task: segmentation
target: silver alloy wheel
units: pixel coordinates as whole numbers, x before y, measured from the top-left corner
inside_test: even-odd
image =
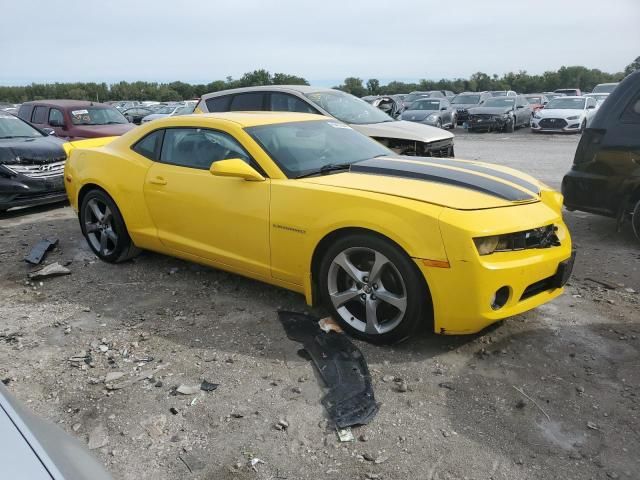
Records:
[[[84,214],[84,225],[87,239],[91,244],[94,249],[104,256],[111,255],[117,247],[118,243],[118,236],[114,229],[113,220],[113,214],[108,205],[98,199],[94,198],[88,201]]]
[[[395,265],[383,254],[371,248],[359,247],[352,247],[342,251],[333,260],[328,270],[328,293],[333,306],[343,320],[357,330],[370,335],[380,335],[391,331],[401,323],[407,309],[407,290],[403,278]]]

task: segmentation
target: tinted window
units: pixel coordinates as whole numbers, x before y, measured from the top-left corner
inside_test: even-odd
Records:
[[[260,111],[264,110],[264,93],[258,92],[251,93],[246,93],[235,95],[232,100],[230,107],[230,111]]]
[[[52,125],[63,125],[64,123],[64,119],[63,115],[61,111],[55,108],[51,108],[49,112],[49,124]]]
[[[208,112],[225,112],[229,111],[229,105],[231,97],[229,96],[222,96],[220,97],[216,97],[210,98],[205,101],[207,108]]]
[[[151,160],[158,160],[164,130],[156,130],[137,142],[132,148],[137,153]]]
[[[283,111],[307,113],[319,113],[305,102],[294,96],[289,94],[279,93],[271,93],[270,98],[270,109],[273,111]]]
[[[26,105],[22,105],[19,110],[18,112],[18,116],[24,120],[28,121],[30,120],[31,106]]]
[[[164,163],[199,169],[209,169],[212,163],[222,160],[239,158],[250,164],[250,157],[237,141],[227,134],[211,130],[196,128],[174,128],[165,130],[160,161]]]
[[[36,106],[34,109],[32,116],[32,123],[40,124],[44,124],[46,123],[48,107],[42,106]]]

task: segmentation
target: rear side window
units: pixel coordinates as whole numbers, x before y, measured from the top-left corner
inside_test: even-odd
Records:
[[[64,119],[63,115],[61,111],[55,108],[51,108],[49,112],[48,123],[51,125],[63,125],[64,123]]]
[[[219,97],[208,98],[205,102],[207,107],[208,112],[225,112],[229,111],[229,107],[231,96],[223,96]]]
[[[153,161],[158,161],[162,144],[164,130],[157,130],[150,133],[138,142],[131,148],[137,153]]]
[[[633,124],[640,124],[640,93],[637,93],[632,99],[625,108],[625,109],[621,117],[622,123]]]
[[[273,111],[293,112],[310,113],[315,114],[319,112],[302,100],[292,95],[283,93],[279,93],[271,93],[270,98],[270,110]]]
[[[30,121],[30,116],[32,107],[28,105],[22,105],[19,109],[18,113],[18,117],[24,120],[29,121]]]
[[[42,106],[36,106],[34,109],[31,119],[32,123],[41,124],[45,124],[47,120],[47,113],[48,107]]]
[[[230,111],[260,111],[264,110],[264,93],[260,92],[254,92],[250,93],[244,93],[235,95],[232,100],[230,107]]]

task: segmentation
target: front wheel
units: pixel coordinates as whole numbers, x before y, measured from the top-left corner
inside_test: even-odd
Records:
[[[430,319],[431,314],[428,291],[422,275],[407,254],[389,241],[373,235],[353,234],[342,238],[333,243],[323,258],[319,271],[319,283],[322,300],[345,330],[354,336],[373,343],[382,344],[396,343],[409,337],[425,319]]]
[[[505,127],[505,132],[509,133],[513,133],[515,129],[515,119],[514,117],[510,117]]]
[[[104,191],[96,189],[87,193],[82,200],[80,210],[80,217],[81,229],[91,249],[101,260],[111,263],[118,263],[129,259],[136,255],[139,251],[132,242],[121,214],[113,199]]]
[[[583,133],[586,128],[586,119],[582,121],[580,128],[580,133]]]

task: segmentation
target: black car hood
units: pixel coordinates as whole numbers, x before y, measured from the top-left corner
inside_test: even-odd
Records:
[[[62,146],[64,141],[54,137],[37,137],[35,138],[20,138],[0,139],[0,164],[37,163],[44,164],[63,160],[67,157]]]
[[[468,110],[470,114],[494,114],[494,115],[507,113],[513,110],[511,107],[477,107]]]

